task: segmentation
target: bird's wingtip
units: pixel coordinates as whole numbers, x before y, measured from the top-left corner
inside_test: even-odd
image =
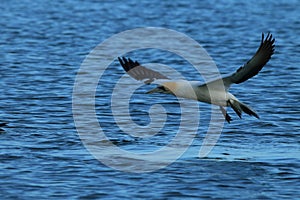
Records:
[[[135,61],[134,61],[130,58],[122,57],[118,57],[119,62],[125,71],[127,72],[132,69],[140,65],[139,62]]]

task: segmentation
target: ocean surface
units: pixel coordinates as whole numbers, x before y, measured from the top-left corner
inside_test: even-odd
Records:
[[[300,55],[300,1],[224,1],[168,1],[139,1],[135,0],[121,1],[69,0],[59,1],[3,0],[0,5],[0,24],[1,28],[0,41],[0,175],[0,199],[182,199],[300,199],[300,194]],[[187,151],[180,157],[158,169],[146,173],[142,170],[158,166],[132,159],[125,163],[116,156],[112,156],[104,148],[109,144],[127,152],[144,153],[154,152],[170,143],[179,129],[181,111],[176,97],[161,94],[144,95],[152,86],[142,86],[131,96],[129,110],[131,120],[140,126],[146,126],[152,121],[148,113],[151,106],[159,104],[165,108],[167,115],[164,127],[156,134],[139,137],[137,129],[127,122],[121,112],[116,115],[122,118],[119,124],[111,111],[112,91],[124,72],[117,60],[117,56],[113,55],[108,67],[96,84],[95,99],[95,113],[100,126],[92,131],[102,131],[112,143],[100,141],[95,135],[93,147],[100,147],[99,157],[106,153],[106,161],[119,167],[117,169],[98,159],[85,144],[83,135],[78,133],[85,129],[74,122],[74,114],[82,114],[74,109],[74,87],[83,62],[95,47],[112,36],[127,30],[145,27],[156,27],[170,29],[186,35],[199,43],[213,59],[222,75],[233,72],[251,58],[260,44],[261,34],[271,32],[276,39],[275,53],[262,71],[255,77],[244,83],[232,87],[231,92],[258,112],[260,120],[246,115],[241,120],[231,109],[227,109],[233,120],[231,124],[224,123],[218,139],[212,150],[204,158],[198,155],[210,123],[212,106],[199,102],[200,116],[188,111],[189,118],[195,114],[196,131],[193,141],[189,144],[180,139],[180,145],[188,145]],[[135,51],[124,53],[121,44],[119,56],[128,56],[142,63],[158,63],[169,66],[185,75],[186,79],[203,81],[188,62],[179,56],[159,49],[139,49]],[[188,137],[194,129],[190,127],[182,127]],[[125,40],[129,44],[136,44],[140,41],[133,36],[131,40]],[[186,45],[179,40],[175,46],[181,48]],[[160,156],[161,162],[168,161],[168,157]],[[122,125],[131,133],[125,132],[117,125]],[[87,84],[95,76],[86,76]],[[199,66],[204,71],[209,68],[204,64]],[[126,94],[126,87],[119,93]],[[116,109],[124,108],[118,104]]]

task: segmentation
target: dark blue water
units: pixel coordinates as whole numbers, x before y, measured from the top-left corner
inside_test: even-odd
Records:
[[[0,199],[58,198],[85,199],[140,199],[144,198],[155,199],[281,199],[285,198],[294,199],[300,198],[300,106],[300,66],[300,22],[299,1],[187,1],[183,2],[165,1],[151,1],[142,3],[138,1],[82,1],[78,0],[52,1],[4,1],[0,5],[1,46],[0,51],[0,121],[1,125],[0,138]],[[206,158],[199,158],[193,154],[187,155],[165,168],[154,172],[138,174],[118,171],[104,165],[93,157],[85,148],[77,134],[72,115],[72,94],[75,78],[83,60],[95,46],[112,35],[129,29],[147,26],[169,28],[184,33],[200,43],[214,60],[223,74],[230,73],[250,58],[259,44],[261,32],[271,32],[276,38],[276,51],[271,60],[258,76],[245,83],[233,87],[232,92],[259,112],[260,120],[246,116],[241,120],[231,111],[234,121],[225,125],[218,143]],[[174,131],[178,126],[172,120],[177,120],[178,110],[174,98],[163,100],[173,113],[170,118],[169,125],[165,132],[145,141],[133,139],[120,131],[116,126],[106,127],[109,135],[118,146],[127,149],[134,148],[139,145],[150,148],[163,146],[173,135]],[[180,70],[183,62],[172,57],[164,57],[159,51],[154,55],[136,53],[137,59],[143,59],[149,62],[162,62]],[[109,124],[109,95],[98,91],[97,108],[100,123]],[[137,95],[134,120],[141,124],[149,122],[146,101],[152,98]],[[111,65],[117,69],[106,81],[114,82],[124,73],[116,61]],[[191,147],[191,152],[200,147],[203,136],[200,130],[198,136]],[[208,120],[209,105],[201,104],[204,122]],[[162,96],[154,96],[155,101],[159,102]],[[190,73],[191,79],[197,77]]]

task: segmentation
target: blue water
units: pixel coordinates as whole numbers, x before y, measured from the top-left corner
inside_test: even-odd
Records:
[[[0,24],[1,28],[0,41],[0,93],[0,123],[8,123],[2,126],[0,132],[0,199],[60,199],[64,198],[73,199],[209,199],[300,199],[300,106],[300,66],[300,22],[299,1],[198,1],[194,0],[181,2],[156,0],[144,2],[131,0],[126,2],[114,1],[73,0],[57,1],[9,1],[3,0],[0,6]],[[276,51],[271,60],[258,76],[242,84],[233,86],[232,91],[236,96],[257,110],[261,118],[260,120],[246,116],[241,120],[230,111],[234,121],[230,124],[225,124],[218,143],[206,158],[199,158],[193,154],[187,155],[167,167],[151,173],[129,173],[115,170],[106,166],[97,160],[86,150],[77,133],[72,114],[72,94],[75,78],[82,62],[92,49],[101,42],[114,34],[130,29],[147,26],[169,28],[183,33],[199,42],[214,60],[223,74],[230,73],[250,58],[259,44],[261,32],[270,32],[276,37]],[[145,150],[163,146],[175,134],[178,110],[173,96],[168,99],[163,95],[153,97],[158,104],[160,99],[174,113],[170,117],[165,132],[146,140],[136,140],[121,132],[109,116],[109,108],[110,96],[105,92],[98,91],[97,108],[100,123],[106,124],[107,133],[120,148],[131,149],[141,144]],[[171,56],[164,57],[159,51],[154,54],[136,54],[136,59],[149,62],[162,62],[180,70],[183,62]],[[147,113],[149,96],[136,95],[138,105],[133,105],[134,110],[133,117],[137,123],[146,124],[149,120]],[[117,81],[123,73],[116,60],[111,66],[116,68],[114,73],[106,81]],[[200,148],[205,123],[203,123],[190,151]],[[203,121],[209,121],[209,105],[200,104]],[[191,79],[197,77],[189,73]]]

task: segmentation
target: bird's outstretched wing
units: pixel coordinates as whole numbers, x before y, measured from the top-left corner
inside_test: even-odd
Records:
[[[266,63],[268,62],[274,52],[275,48],[274,44],[275,40],[269,32],[267,36],[264,40],[264,35],[262,32],[262,38],[260,46],[253,57],[245,64],[241,67],[234,73],[231,75],[227,77],[223,78],[224,85],[228,87],[229,87],[229,85],[233,83],[238,84],[243,82],[258,74]]]
[[[129,58],[127,59],[124,57],[120,58],[119,56],[118,59],[120,63],[124,69],[130,76],[139,81],[144,81],[145,84],[149,84],[158,79],[169,79],[169,78],[158,72],[147,68],[140,65],[137,61],[133,61]]]

